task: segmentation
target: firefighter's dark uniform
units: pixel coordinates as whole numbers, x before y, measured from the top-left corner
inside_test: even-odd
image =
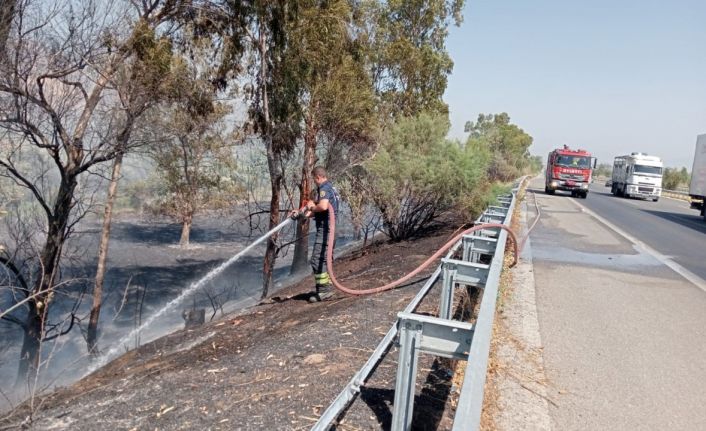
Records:
[[[337,219],[340,200],[340,196],[331,183],[327,181],[314,189],[314,201],[317,205],[321,199],[328,199],[329,203],[329,210],[314,213],[314,217],[316,229],[316,235],[310,263],[314,274],[316,286],[316,294],[327,297],[332,294],[333,288],[328,272],[326,262],[326,255],[328,243],[329,227],[329,216],[328,211],[333,210]],[[320,297],[313,300],[323,299]]]

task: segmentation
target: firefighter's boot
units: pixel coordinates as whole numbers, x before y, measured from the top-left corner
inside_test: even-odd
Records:
[[[316,291],[309,297],[308,302],[313,303],[320,302],[331,298],[334,294],[334,290],[329,277],[328,273],[322,273],[320,274],[315,274],[316,286]]]

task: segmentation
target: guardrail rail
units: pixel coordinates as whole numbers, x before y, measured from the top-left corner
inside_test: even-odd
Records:
[[[326,431],[355,399],[376,368],[396,341],[399,348],[399,355],[392,420],[392,431],[411,430],[418,356],[422,353],[467,361],[463,383],[455,416],[453,430],[475,430],[479,428],[490,345],[500,278],[508,232],[499,228],[482,229],[465,236],[453,246],[418,293],[402,312],[363,366],[353,377],[325,411],[311,431]],[[453,319],[454,290],[459,286],[471,286],[483,289],[478,315],[474,324]],[[497,198],[497,205],[491,206],[476,220],[476,225],[499,223],[509,226],[516,200],[517,183],[511,193]],[[439,317],[417,314],[413,312],[435,285],[441,286]],[[460,250],[461,259],[453,259]]]

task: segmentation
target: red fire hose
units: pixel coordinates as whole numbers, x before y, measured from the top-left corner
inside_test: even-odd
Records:
[[[514,260],[511,267],[517,264],[518,258],[518,242],[515,233],[507,226],[497,223],[490,223],[474,226],[459,233],[450,240],[418,267],[411,272],[399,279],[379,287],[360,290],[348,288],[337,281],[333,269],[333,247],[335,235],[335,214],[329,207],[329,230],[327,244],[326,261],[329,275],[333,284],[338,290],[351,295],[364,295],[377,293],[392,289],[406,282],[421,272],[441,256],[465,235],[469,234],[475,231],[491,228],[499,228],[508,232],[508,236],[513,240]]]

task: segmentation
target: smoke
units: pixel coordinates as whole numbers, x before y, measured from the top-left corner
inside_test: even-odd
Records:
[[[86,354],[85,323],[80,323],[66,335],[41,344],[42,363],[36,382],[26,382],[15,388],[22,337],[20,326],[0,321],[0,410],[6,410],[31,396],[62,386],[69,385],[123,353],[184,327],[182,312],[184,308],[205,308],[207,320],[259,303],[262,285],[262,247],[253,251],[263,240],[263,236],[224,262],[224,257],[231,256],[234,248],[241,248],[247,241],[247,234],[233,234],[232,220],[213,217],[200,221],[191,237],[199,240],[200,248],[185,250],[170,247],[178,240],[178,226],[167,223],[145,223],[134,219],[115,223],[111,242],[110,269],[107,274],[99,330],[98,346],[104,352],[96,362]],[[52,322],[69,322],[66,318],[73,309],[76,296],[56,294],[52,309]],[[273,279],[294,281],[287,275],[291,256],[278,258]],[[78,279],[95,270],[94,261],[77,262],[70,275]],[[85,256],[95,256],[97,238],[84,234],[77,246],[85,248]],[[86,321],[91,297],[85,296],[76,314]],[[85,232],[97,232],[98,220],[92,225],[84,225]],[[284,229],[291,221],[286,220],[275,229]],[[77,283],[71,294],[75,294],[83,288]],[[283,241],[294,233],[286,230]],[[341,247],[347,242],[347,238],[341,238]],[[277,282],[273,291],[282,286]]]

